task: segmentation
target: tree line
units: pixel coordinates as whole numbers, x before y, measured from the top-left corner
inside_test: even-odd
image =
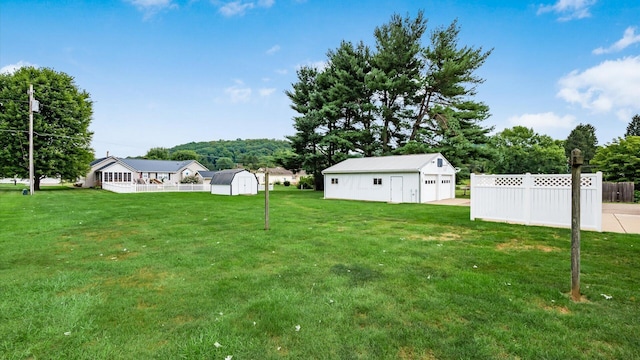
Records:
[[[247,169],[256,170],[263,167],[272,167],[276,165],[274,158],[277,154],[291,150],[289,142],[284,140],[264,139],[237,139],[235,140],[224,140],[200,142],[192,142],[168,148],[158,147],[152,148],[141,158],[163,160],[195,160],[199,162],[204,166],[212,170],[230,169],[239,166]]]

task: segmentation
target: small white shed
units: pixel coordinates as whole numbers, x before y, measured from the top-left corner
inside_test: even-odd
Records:
[[[395,203],[422,203],[451,198],[455,198],[455,169],[442,154],[438,153],[428,154],[405,155],[347,159],[322,171],[324,178],[324,198],[329,199],[343,199],[390,202]]]
[[[211,194],[226,195],[254,195],[258,193],[258,181],[256,175],[244,169],[229,169],[214,172],[211,179]]]

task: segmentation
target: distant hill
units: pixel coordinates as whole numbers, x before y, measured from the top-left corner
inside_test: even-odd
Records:
[[[289,142],[283,140],[265,139],[239,139],[235,140],[223,140],[203,142],[191,142],[186,144],[178,145],[169,149],[170,153],[180,150],[190,150],[194,151],[201,156],[200,163],[212,170],[220,168],[228,168],[229,160],[235,164],[242,164],[244,168],[256,169],[260,167],[271,166],[275,166],[272,156],[277,153],[291,150]]]

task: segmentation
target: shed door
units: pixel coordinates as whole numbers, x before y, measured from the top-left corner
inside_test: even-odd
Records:
[[[403,177],[399,176],[391,176],[390,179],[390,185],[391,193],[390,202],[395,203],[399,203],[403,202]]]
[[[239,177],[239,194],[251,194],[251,188],[250,179],[249,179],[245,177],[241,177],[240,179]]]

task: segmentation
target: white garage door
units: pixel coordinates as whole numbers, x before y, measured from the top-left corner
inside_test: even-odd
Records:
[[[434,201],[437,200],[437,191],[438,187],[437,180],[437,175],[423,175],[422,193],[422,197],[421,201],[424,202]]]
[[[440,179],[439,190],[438,188],[439,195],[439,199],[447,199],[455,197],[452,193],[454,187],[453,180],[453,176],[451,175],[441,175]]]

